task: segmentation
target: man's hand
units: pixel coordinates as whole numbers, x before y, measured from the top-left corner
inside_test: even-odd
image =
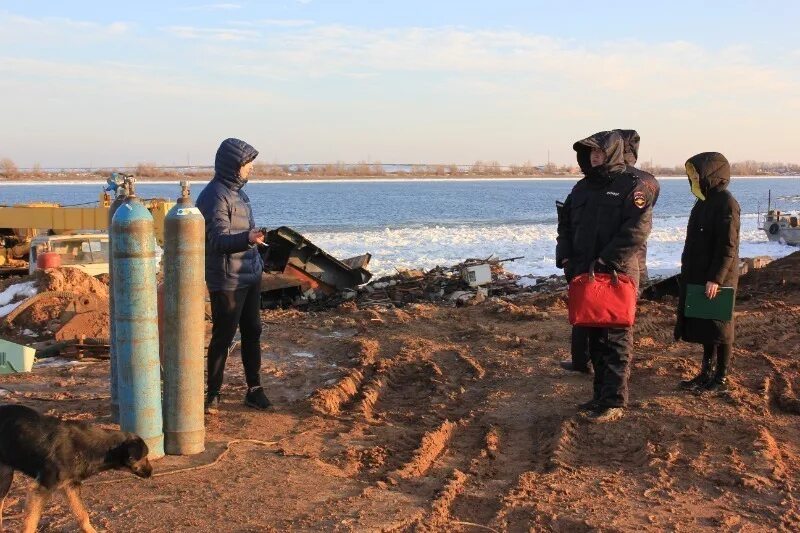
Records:
[[[250,229],[248,237],[250,244],[263,244],[265,236],[263,232],[257,229]]]
[[[717,296],[719,289],[719,284],[709,281],[706,285],[705,295],[709,299],[713,299]]]

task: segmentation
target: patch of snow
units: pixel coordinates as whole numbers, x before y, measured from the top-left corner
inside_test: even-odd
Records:
[[[51,357],[36,360],[35,367],[40,368],[63,367],[82,365],[87,364],[86,362],[81,362],[61,357]]]
[[[0,293],[0,318],[5,317],[15,309],[26,299],[36,294],[37,290],[34,281],[15,284],[10,286]],[[15,302],[13,301],[19,298],[21,301]]]
[[[0,318],[2,318],[6,316],[12,312],[15,309],[21,305],[22,301],[18,302],[12,303],[2,306],[0,306]]]
[[[37,292],[34,281],[32,281],[11,285],[1,292],[0,293],[0,306],[5,306],[18,298],[22,298],[22,299],[30,297],[36,294]]]

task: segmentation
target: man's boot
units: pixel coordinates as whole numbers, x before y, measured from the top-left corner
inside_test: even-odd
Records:
[[[717,351],[717,359],[716,370],[713,378],[702,387],[703,390],[711,392],[724,392],[728,390],[728,384],[727,375],[730,362],[732,347],[731,345],[719,345]]]
[[[711,379],[712,362],[714,355],[715,347],[704,348],[704,352],[699,373],[691,379],[687,380],[682,380],[679,384],[679,388],[686,390],[693,390],[697,388],[705,386]]]
[[[587,365],[582,367],[578,367],[574,364],[572,360],[562,360],[559,364],[562,369],[569,371],[578,372],[586,374],[591,374],[591,368]]]

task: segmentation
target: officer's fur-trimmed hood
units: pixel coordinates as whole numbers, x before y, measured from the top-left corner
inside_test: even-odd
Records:
[[[576,152],[577,156],[577,161],[582,171],[587,177],[599,171],[601,174],[605,174],[624,171],[626,167],[625,154],[625,147],[623,137],[617,129],[612,131],[601,131],[574,143],[573,148]],[[595,148],[602,150],[606,155],[606,159],[604,164],[598,167],[592,168],[590,161],[591,150]]]

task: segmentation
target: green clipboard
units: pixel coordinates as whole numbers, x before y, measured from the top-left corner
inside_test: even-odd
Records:
[[[723,321],[728,321],[732,320],[735,301],[735,289],[731,287],[720,287],[717,296],[713,299],[708,299],[705,294],[705,285],[689,284],[688,283],[684,311],[684,317],[693,318],[709,319]]]

